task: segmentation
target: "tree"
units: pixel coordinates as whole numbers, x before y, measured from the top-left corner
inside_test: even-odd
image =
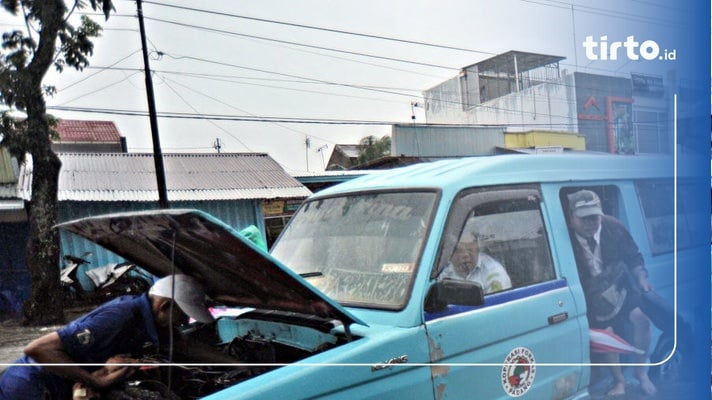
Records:
[[[380,158],[389,154],[391,150],[391,137],[386,135],[377,140],[374,135],[370,135],[360,139],[358,146],[358,164],[360,165]]]
[[[2,6],[5,11],[24,18],[26,31],[16,30],[3,33],[0,54],[0,102],[10,109],[24,112],[26,119],[13,118],[8,111],[3,112],[0,128],[0,144],[7,147],[18,160],[24,161],[26,153],[31,155],[33,164],[32,188],[32,198],[29,205],[30,238],[27,245],[27,263],[32,279],[31,295],[24,305],[24,323],[32,325],[64,322],[62,298],[59,282],[58,233],[53,228],[57,221],[57,200],[58,180],[61,162],[51,148],[51,137],[56,120],[46,112],[45,96],[54,94],[56,88],[42,85],[45,75],[53,65],[60,73],[67,66],[80,70],[88,65],[88,58],[93,52],[92,39],[100,35],[101,27],[87,16],[82,16],[80,23],[75,26],[68,21],[74,11],[88,7],[85,0],[73,0],[70,10],[64,0],[2,0]],[[111,0],[89,0],[90,9],[102,11],[106,19],[114,8]]]

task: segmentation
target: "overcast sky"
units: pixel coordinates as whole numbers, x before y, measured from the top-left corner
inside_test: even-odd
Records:
[[[223,152],[267,152],[290,173],[322,170],[335,144],[357,143],[359,139],[370,134],[379,137],[391,133],[387,123],[410,123],[413,110],[417,122],[425,122],[423,110],[410,104],[422,101],[422,91],[458,74],[459,69],[500,53],[513,50],[563,56],[562,69],[605,74],[624,74],[642,69],[640,62],[589,61],[581,44],[587,35],[622,40],[633,32],[639,40],[649,36],[665,47],[678,45],[664,42],[679,13],[672,2],[660,0],[578,2],[551,0],[435,0],[283,1],[271,0],[239,1],[160,0],[143,2],[158,113],[176,113],[188,118],[159,118],[160,141],[165,152],[215,152],[214,143],[219,138]],[[130,152],[150,152],[152,148],[149,120],[147,116],[129,116],[99,112],[146,112],[147,104],[135,1],[115,0],[117,11],[104,25],[104,36],[97,40],[91,67],[82,72],[66,71],[62,75],[49,74],[45,82],[57,86],[58,94],[47,101],[51,112],[59,118],[114,121],[127,139]],[[271,122],[270,118],[293,119],[305,122],[322,119],[353,123],[327,124]],[[18,23],[3,15],[0,23],[8,27]],[[256,118],[259,122],[239,121],[235,118]],[[64,112],[67,107],[91,112]],[[304,144],[310,138],[310,149]]]

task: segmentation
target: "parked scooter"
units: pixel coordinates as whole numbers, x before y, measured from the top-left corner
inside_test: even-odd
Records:
[[[150,287],[151,277],[134,264],[127,262],[112,264],[84,271],[92,287],[87,290],[80,282],[77,276],[80,266],[91,263],[85,259],[93,254],[88,252],[79,257],[68,255],[64,255],[65,265],[60,274],[60,280],[65,292],[65,299],[72,302],[78,302],[92,304],[99,304],[123,295],[144,293]]]

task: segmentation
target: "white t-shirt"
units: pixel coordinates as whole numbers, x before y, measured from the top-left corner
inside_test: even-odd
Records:
[[[441,274],[441,278],[446,278],[464,280],[479,283],[482,287],[485,294],[496,292],[511,288],[511,281],[504,267],[497,261],[485,253],[480,253],[475,268],[465,277],[458,274],[454,266],[451,261],[446,267]]]

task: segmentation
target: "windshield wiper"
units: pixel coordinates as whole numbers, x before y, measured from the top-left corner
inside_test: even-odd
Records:
[[[316,272],[310,272],[298,274],[303,278],[309,278],[323,276],[323,273],[318,271],[314,271]]]

